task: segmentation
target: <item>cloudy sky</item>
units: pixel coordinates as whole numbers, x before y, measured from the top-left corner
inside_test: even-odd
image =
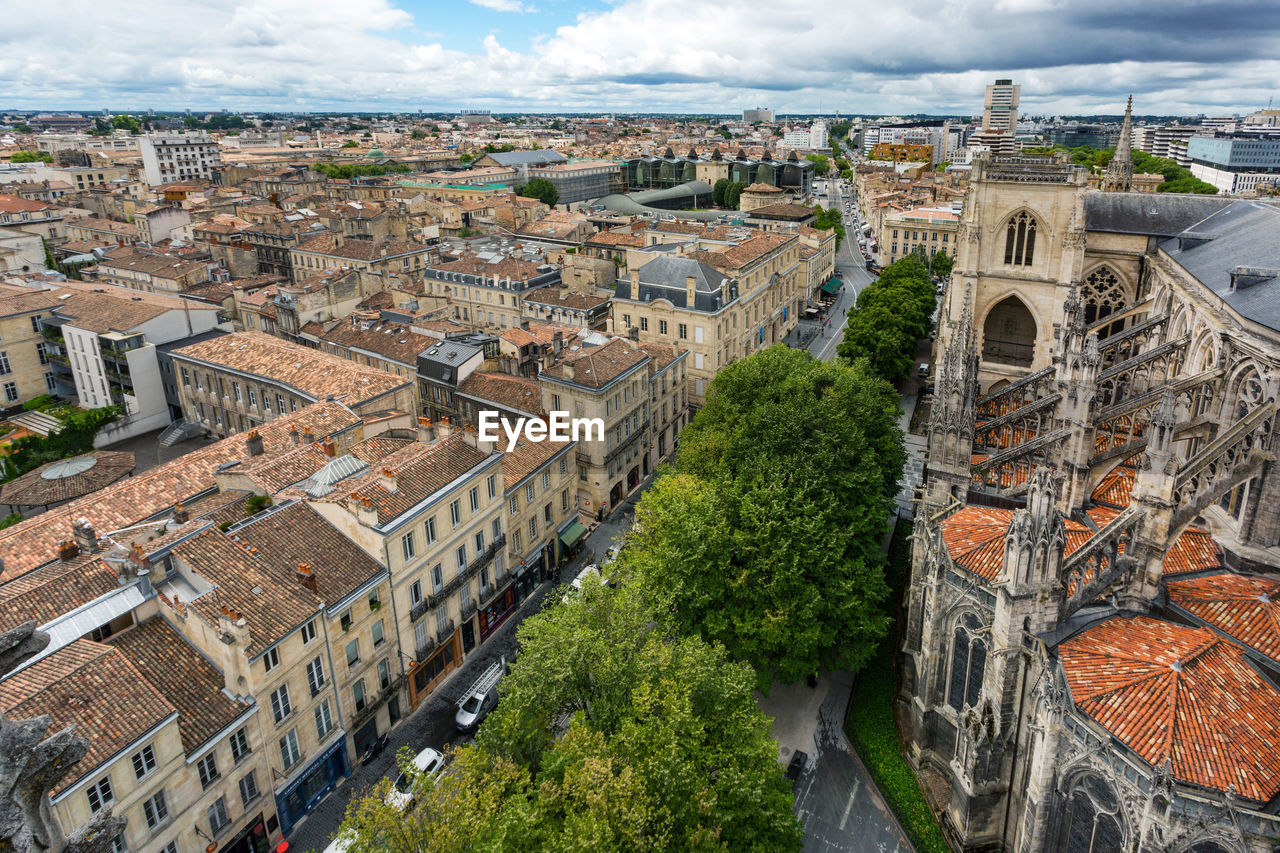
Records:
[[[759,104],[788,112],[973,114],[980,111],[983,87],[999,75],[1022,83],[1022,113],[1118,113],[1132,91],[1137,114],[1217,114],[1257,110],[1280,86],[1280,2],[1270,0],[799,0],[773,4],[742,0],[143,0],[45,0],[10,4],[0,19],[0,109],[149,108],[324,110],[353,108],[445,111],[466,107],[547,112],[560,110],[733,112]]]

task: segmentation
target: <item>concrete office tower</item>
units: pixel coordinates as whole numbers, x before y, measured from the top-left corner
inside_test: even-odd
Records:
[[[1020,85],[1013,83],[1011,79],[997,79],[993,85],[987,85],[985,94],[982,126],[984,131],[1001,131],[1013,136],[1016,132],[1020,91]]]

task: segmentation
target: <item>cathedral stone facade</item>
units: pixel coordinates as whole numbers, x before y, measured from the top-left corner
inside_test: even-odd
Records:
[[[997,156],[977,160],[959,231],[960,243],[936,338],[937,391],[929,419],[926,481],[915,517],[913,566],[904,642],[902,690],[910,759],[931,789],[950,792],[942,806],[944,832],[963,851],[1270,853],[1280,837],[1280,444],[1276,436],[1280,350],[1280,207],[1246,199],[1088,191],[1085,172],[1059,156]],[[1123,191],[1124,168],[1115,168],[1108,185]]]

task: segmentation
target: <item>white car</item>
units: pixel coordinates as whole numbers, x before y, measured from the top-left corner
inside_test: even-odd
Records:
[[[570,589],[566,591],[563,597],[563,601],[567,603],[576,591],[581,591],[584,581],[589,577],[594,576],[598,578],[600,574],[599,566],[596,564],[589,564],[579,572],[570,584]]]
[[[386,797],[384,802],[401,812],[406,811],[413,801],[413,784],[417,776],[424,775],[431,780],[435,780],[444,768],[444,757],[439,751],[428,747],[416,755],[412,762],[411,767],[400,773]]]
[[[344,853],[351,847],[355,840],[349,833],[349,829],[348,831],[338,835],[331,842],[324,850],[323,853]]]

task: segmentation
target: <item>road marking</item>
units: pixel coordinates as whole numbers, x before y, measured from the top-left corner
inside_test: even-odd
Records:
[[[847,803],[839,825],[839,830],[844,831],[848,820],[858,791],[861,783],[861,779],[855,779],[853,787],[850,792],[849,798]]]

